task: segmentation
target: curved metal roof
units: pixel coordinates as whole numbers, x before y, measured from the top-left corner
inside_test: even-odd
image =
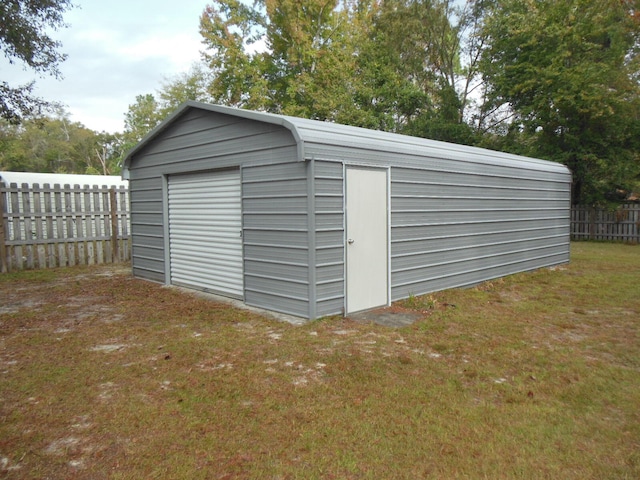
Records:
[[[308,160],[305,156],[305,143],[317,143],[347,148],[353,148],[445,158],[465,162],[493,165],[513,166],[521,168],[570,174],[569,168],[559,163],[475,147],[392,133],[333,123],[241,109],[191,101],[184,103],[172,114],[146,136],[126,156],[122,170],[125,176],[132,157],[161,133],[165,129],[190,109],[198,109],[283,126],[291,131],[298,146],[299,160]]]

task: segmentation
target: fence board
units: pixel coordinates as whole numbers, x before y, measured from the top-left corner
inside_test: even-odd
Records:
[[[8,186],[0,183],[0,272],[30,268],[49,268],[61,266],[86,265],[130,260],[128,191],[125,187],[113,188],[93,186],[65,185],[12,184]]]
[[[5,265],[7,258],[6,238],[8,234],[8,220],[6,216],[7,211],[8,213],[7,200],[4,193],[0,188],[0,272],[4,272],[8,270]]]
[[[585,206],[573,206],[571,212],[571,239],[576,240],[589,240],[612,241],[631,243],[640,243],[640,204],[624,204],[613,210],[601,209]]]
[[[35,225],[35,239],[44,238],[43,219],[46,219],[46,214],[43,218],[41,198],[41,192],[38,185],[34,185],[33,192],[33,206]],[[36,262],[39,265],[46,265],[46,261],[45,250],[42,245],[36,245],[33,247],[34,254],[37,258]]]

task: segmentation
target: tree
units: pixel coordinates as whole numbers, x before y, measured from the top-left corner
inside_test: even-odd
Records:
[[[131,148],[136,144],[149,132],[162,121],[162,117],[159,103],[153,94],[146,94],[144,95],[137,95],[135,103],[130,105],[128,111],[125,115],[125,135],[126,139],[125,143],[131,144]]]
[[[376,49],[382,45],[386,53],[381,57],[372,61],[374,65],[382,63],[394,69],[399,87],[390,92],[402,105],[402,117],[398,129],[404,133],[460,143],[471,143],[475,142],[473,129],[467,122],[470,118],[468,112],[472,104],[470,95],[478,85],[479,72],[478,67],[483,40],[479,27],[483,10],[479,2],[471,1],[462,4],[453,0],[388,0],[382,4],[379,14],[375,16],[372,43]]]
[[[188,100],[204,102],[211,101],[207,92],[208,87],[211,82],[211,73],[200,64],[194,64],[188,72],[181,73],[170,79],[164,81],[158,93],[159,100],[158,104],[160,117],[164,118],[177,108],[181,104]]]
[[[621,0],[492,0],[484,30],[490,42],[484,53],[482,68],[488,86],[488,105],[494,108],[508,108],[512,113],[512,119],[507,131],[520,141],[524,138],[528,151],[523,152],[564,163],[572,170],[574,179],[573,202],[578,203],[600,203],[614,190],[627,188],[640,175],[639,139],[640,123],[640,87],[638,81],[638,51],[640,32],[638,25],[638,1]]]
[[[389,131],[402,131],[423,112],[432,110],[433,104],[434,78],[425,68],[424,56],[420,58],[418,42],[414,36],[403,23],[412,20],[405,3],[401,1],[389,1],[379,4],[373,4],[368,14],[360,23],[362,32],[359,38],[353,41],[360,45],[356,50],[356,74],[353,82],[354,102],[357,106],[357,111],[364,115],[366,122],[358,122],[362,126]],[[414,25],[422,23],[418,19]]]
[[[461,0],[257,0],[250,6],[238,0],[216,0],[202,14],[200,28],[207,50],[203,56],[214,76],[208,91],[216,103],[337,122],[468,144],[477,144],[563,162],[574,172],[574,201],[597,203],[614,191],[627,189],[639,176],[640,111],[639,88],[640,15],[637,0]]]
[[[117,150],[118,144],[117,136],[105,133],[98,133],[85,127],[79,123],[70,121],[66,112],[59,110],[55,116],[49,116],[24,119],[20,125],[13,124],[5,120],[0,122],[0,170],[42,172],[109,174],[119,173]]]
[[[125,153],[124,149],[123,136],[120,134],[114,134],[105,132],[97,133],[96,142],[94,146],[95,156],[89,158],[96,159],[86,168],[84,173],[89,174],[116,175],[120,175],[122,168],[122,160]]]
[[[130,104],[125,116],[125,129],[123,134],[124,150],[131,149],[147,134],[159,124],[181,104],[188,100],[197,101],[211,101],[207,91],[210,82],[209,75],[201,66],[196,64],[187,72],[178,75],[171,79],[166,80],[155,94],[136,95],[135,103]]]
[[[265,64],[264,53],[257,51],[251,53],[250,49],[264,39],[266,27],[266,18],[261,12],[244,4],[237,0],[217,1],[207,7],[200,18],[200,33],[207,48],[203,55],[203,59],[211,70],[214,78],[209,88],[209,92],[214,102],[231,106],[255,109],[265,109],[268,105],[269,93],[266,80],[263,75]],[[256,7],[263,6],[264,1],[258,1]]]
[[[206,9],[201,19],[201,33],[208,48],[204,57],[215,76],[209,91],[216,102],[234,106],[377,128],[395,129],[397,120],[403,116],[398,111],[407,103],[392,97],[402,90],[399,74],[386,62],[391,59],[384,45],[375,45],[374,20],[380,12],[381,2],[374,0],[315,0],[304,2],[293,0],[258,0],[250,7],[236,0],[218,0]],[[414,88],[409,88],[403,97],[410,97]]]
[[[214,75],[210,91],[216,103],[400,132],[471,143],[472,130],[465,122],[470,92],[475,86],[473,80],[478,77],[479,43],[475,41],[477,26],[473,15],[481,10],[472,1],[459,8],[454,0],[315,0],[304,2],[293,0],[257,0],[252,8],[237,0],[218,0],[206,9],[201,19],[201,34],[208,49],[204,56]],[[469,54],[463,66],[460,58],[463,44]]]
[[[340,107],[347,109],[349,86],[353,81],[354,65],[353,48],[356,43],[347,41],[347,37],[358,33],[349,31],[354,13],[353,5],[357,3],[344,0],[311,0],[303,2],[295,0],[257,0],[251,8],[237,0],[218,0],[204,10],[199,30],[208,49],[203,56],[215,76],[209,91],[215,102],[233,106],[320,119],[334,119]]]
[[[3,0],[0,4],[0,47],[11,64],[18,62],[40,75],[48,74],[60,78],[59,64],[67,57],[57,51],[61,43],[52,39],[48,32],[57,30],[64,26],[63,13],[72,7],[71,0]],[[38,114],[45,108],[51,107],[52,104],[32,95],[34,82],[15,87],[10,86],[5,80],[0,85],[0,117],[14,123],[19,122],[26,116]]]

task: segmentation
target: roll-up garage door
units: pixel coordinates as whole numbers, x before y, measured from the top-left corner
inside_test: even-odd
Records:
[[[243,272],[241,226],[241,191],[240,174],[238,170],[169,176],[168,184],[169,226],[171,284],[195,288],[234,297],[243,298]]]

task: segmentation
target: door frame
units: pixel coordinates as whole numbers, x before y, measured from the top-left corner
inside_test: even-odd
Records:
[[[387,252],[386,265],[386,301],[382,306],[387,306],[391,305],[391,167],[371,164],[362,162],[343,162],[343,259],[344,271],[343,275],[344,283],[344,303],[343,308],[344,316],[354,312],[348,311],[347,292],[348,280],[347,264],[348,260],[347,249],[348,244],[347,219],[347,169],[373,170],[386,172],[386,233],[387,243],[386,248]]]

